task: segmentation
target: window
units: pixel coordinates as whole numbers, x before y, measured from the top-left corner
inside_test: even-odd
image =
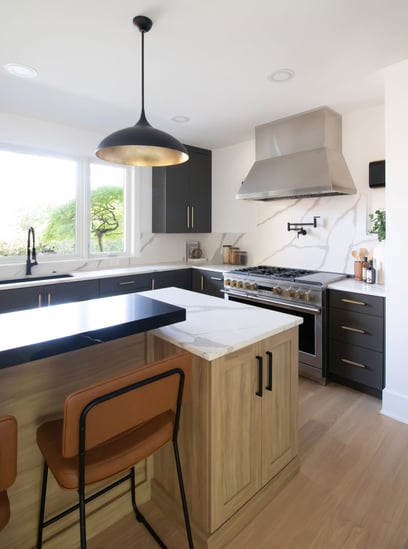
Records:
[[[37,256],[46,256],[51,259],[130,254],[132,250],[129,235],[130,218],[133,213],[129,197],[130,168],[100,164],[84,159],[65,158],[1,147],[0,152],[0,176],[2,211],[0,218],[0,261],[5,262],[15,260],[17,256],[26,256],[27,231],[30,226],[35,228]]]

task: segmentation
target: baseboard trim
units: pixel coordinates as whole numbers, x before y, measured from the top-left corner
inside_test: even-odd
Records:
[[[408,395],[403,394],[384,389],[383,392],[383,401],[382,405],[381,414],[389,417],[395,420],[403,423],[408,424]]]

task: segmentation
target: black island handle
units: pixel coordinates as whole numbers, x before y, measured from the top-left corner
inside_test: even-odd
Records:
[[[256,357],[258,364],[258,390],[256,391],[256,395],[260,397],[264,396],[263,395],[263,388],[262,384],[263,376],[263,360],[262,356],[257,355]]]
[[[266,387],[267,390],[272,391],[273,387],[272,385],[273,371],[273,359],[272,352],[270,351],[266,351],[266,354],[268,358],[268,379]]]

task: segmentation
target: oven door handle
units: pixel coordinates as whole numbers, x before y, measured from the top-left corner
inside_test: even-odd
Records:
[[[310,312],[314,314],[320,314],[321,310],[318,308],[297,304],[288,303],[281,301],[271,299],[267,298],[262,298],[257,296],[249,295],[245,293],[237,292],[223,289],[222,292],[228,295],[239,297],[243,298],[250,302],[251,301],[274,305],[276,305],[282,308],[288,309],[290,315],[290,310],[294,310]]]

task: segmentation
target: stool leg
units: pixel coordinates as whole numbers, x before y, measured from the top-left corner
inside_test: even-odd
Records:
[[[81,549],[86,549],[87,544],[86,539],[86,526],[85,503],[85,489],[83,484],[80,485],[78,490],[79,500],[80,525],[80,545]]]
[[[194,548],[189,517],[187,502],[186,498],[180,460],[178,446],[176,437],[173,440],[173,446],[175,459],[178,478],[179,484],[180,493],[184,515],[185,525],[188,541],[189,549],[193,549]]]
[[[43,467],[42,484],[41,495],[40,508],[38,529],[37,544],[37,549],[41,549],[42,545],[43,529],[44,518],[45,512],[45,506],[47,485],[48,471],[48,464],[44,461]]]
[[[136,504],[136,500],[135,477],[135,470],[133,466],[130,472],[131,490],[131,494],[132,504],[135,514],[137,521],[143,524],[148,531],[162,549],[167,549],[167,547],[142,514]]]

